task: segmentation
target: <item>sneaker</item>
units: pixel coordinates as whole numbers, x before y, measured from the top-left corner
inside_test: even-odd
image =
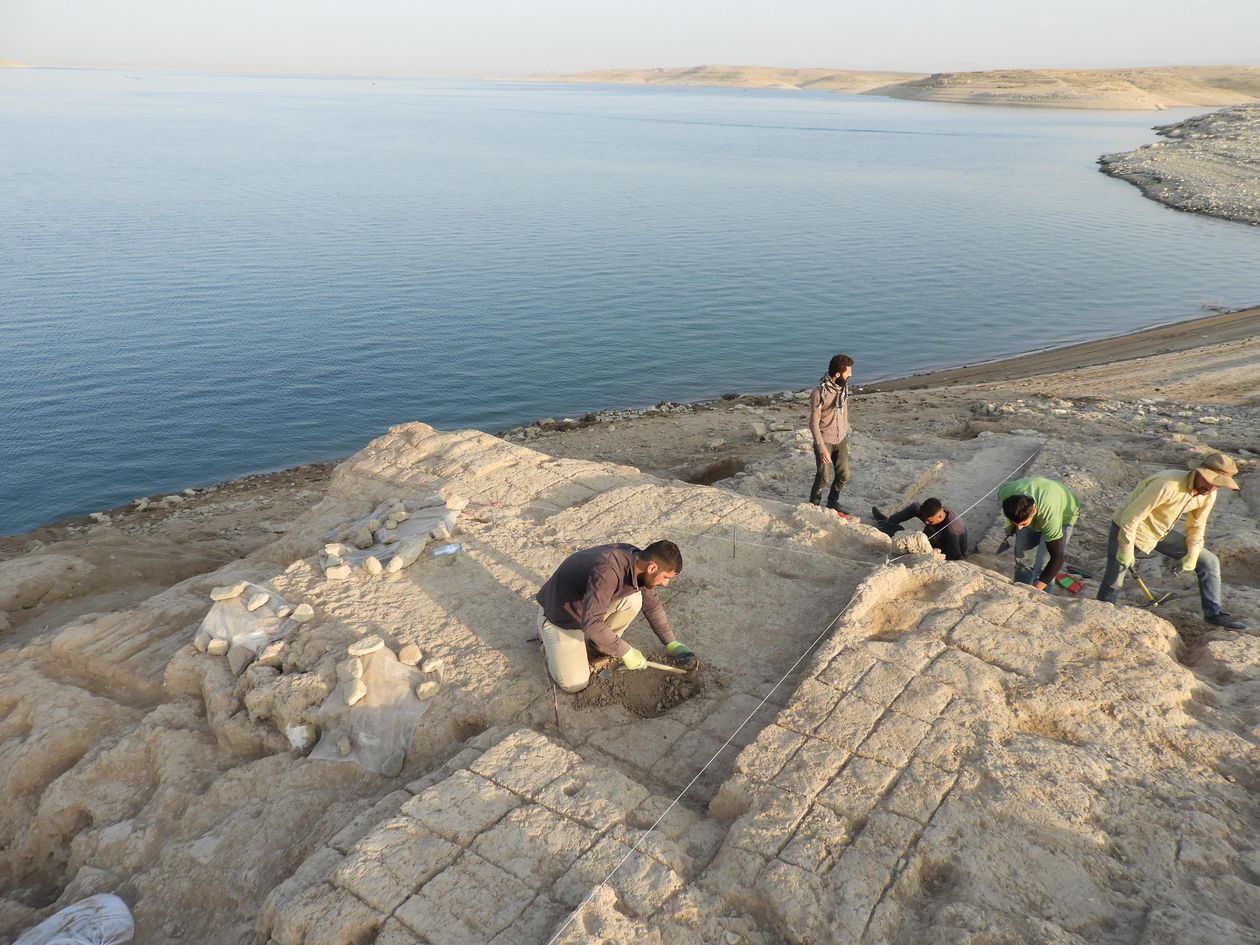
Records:
[[[1209,624],[1219,627],[1232,630],[1248,630],[1247,624],[1225,612],[1221,612],[1211,616],[1205,616],[1205,621]]]
[[[872,506],[872,514],[875,521],[880,522],[885,520],[889,517],[883,513],[878,506]]]

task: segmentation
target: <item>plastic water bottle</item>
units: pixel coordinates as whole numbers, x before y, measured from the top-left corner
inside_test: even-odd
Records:
[[[432,557],[437,558],[453,555],[462,550],[464,546],[459,543],[450,543],[439,546],[432,551]]]

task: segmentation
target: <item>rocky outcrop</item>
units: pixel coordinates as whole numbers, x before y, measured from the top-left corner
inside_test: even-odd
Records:
[[[1132,151],[1104,155],[1099,158],[1100,171],[1135,184],[1148,197],[1179,210],[1197,212],[1260,226],[1260,105],[1240,105],[1172,124],[1154,127],[1154,131],[1170,140],[1149,144]]]

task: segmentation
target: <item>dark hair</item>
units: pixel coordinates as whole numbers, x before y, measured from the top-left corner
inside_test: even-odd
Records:
[[[681,553],[676,544],[668,540],[657,540],[646,546],[642,551],[640,557],[656,563],[663,570],[673,572],[681,572],[683,565]]]
[[[935,498],[927,498],[920,504],[917,516],[920,520],[926,521],[926,519],[935,515],[943,510],[943,505],[939,499]]]
[[[1033,511],[1035,504],[1031,497],[1023,495],[1012,495],[1003,500],[1002,506],[1005,517],[1013,523],[1019,523],[1029,518]]]
[[[853,366],[854,362],[852,358],[845,354],[836,354],[830,360],[827,373],[829,377],[837,374],[841,374],[848,368]]]

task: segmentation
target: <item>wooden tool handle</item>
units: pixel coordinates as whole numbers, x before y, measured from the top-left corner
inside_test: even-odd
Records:
[[[646,664],[648,667],[678,674],[687,675],[688,671],[680,668],[648,660]]]

